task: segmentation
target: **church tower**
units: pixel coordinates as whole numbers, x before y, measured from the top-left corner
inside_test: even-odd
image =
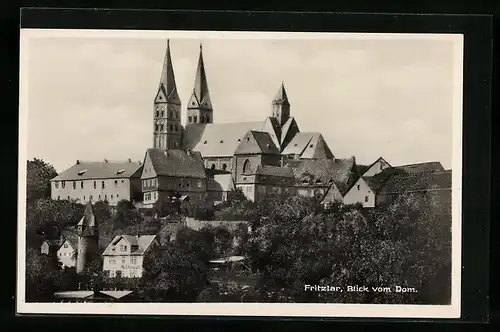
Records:
[[[91,202],[89,201],[86,206],[83,217],[79,222],[77,226],[78,242],[78,248],[76,266],[76,273],[83,273],[89,265],[99,254],[99,249],[98,245],[99,237],[98,224],[94,214]]]
[[[202,49],[202,45],[200,43],[200,49],[198,65],[195,80],[195,85],[187,107],[188,119],[188,124],[193,123],[213,123],[213,109],[210,98],[204,65]]]
[[[277,119],[282,127],[290,117],[290,105],[283,82],[282,82],[280,87],[272,102],[273,108],[272,116]]]
[[[153,147],[160,149],[180,149],[181,145],[181,135],[182,131],[181,124],[181,104],[176,85],[170,50],[169,40],[167,40],[167,48],[164,60],[160,81],[154,102],[154,140]]]

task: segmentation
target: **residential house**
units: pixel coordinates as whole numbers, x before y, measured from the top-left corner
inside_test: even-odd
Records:
[[[142,276],[143,270],[143,263],[146,256],[155,246],[159,246],[159,243],[155,235],[138,235],[134,236],[130,235],[121,235],[114,238],[102,254],[103,258],[103,271],[108,271],[110,277],[115,277],[119,276],[127,278],[135,277],[138,278]]]
[[[177,195],[203,200],[206,198],[207,182],[207,178],[201,155],[197,152],[177,150],[148,149],[145,154],[144,163],[141,176],[143,197],[143,208],[153,208],[156,201]]]
[[[76,164],[55,177],[51,181],[51,198],[54,200],[73,200],[83,204],[90,201],[107,201],[111,206],[115,206],[122,199],[132,201],[140,199],[140,176],[142,169],[142,163],[133,161],[129,159],[128,161],[112,161],[94,162],[77,160]]]
[[[233,179],[230,173],[224,174],[214,174],[212,178],[207,178],[207,199],[212,202],[216,204],[227,201],[230,197],[231,193],[234,191],[235,187]]]
[[[291,195],[295,195],[296,193],[294,185],[295,181],[293,171],[289,168],[265,165],[258,165],[257,167],[241,174],[238,182],[235,187],[241,189],[243,193],[250,201],[259,202],[266,197],[267,194],[275,193],[281,196]]]
[[[354,157],[347,159],[319,159],[291,160],[287,162],[286,167],[293,170],[296,191],[298,195],[306,197],[315,197],[319,199],[325,199],[329,202],[336,200],[342,200],[342,195],[345,191],[358,177],[357,172],[355,158]]]
[[[413,173],[434,172],[444,172],[445,170],[441,163],[436,161],[432,161],[434,162],[428,162],[411,164],[396,166],[395,167],[403,170],[408,173]]]
[[[384,158],[380,157],[374,162],[370,165],[367,166],[363,165],[359,165],[358,168],[360,177],[361,176],[367,177],[369,176],[373,176],[379,173],[385,169],[388,168],[392,167]]]

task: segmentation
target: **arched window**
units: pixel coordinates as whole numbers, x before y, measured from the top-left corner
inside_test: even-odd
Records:
[[[164,124],[160,125],[160,131],[163,131],[164,127],[163,125]]]
[[[222,170],[224,170],[224,172],[227,168],[227,164],[224,163],[222,166]]]
[[[193,122],[197,123],[197,115],[194,115]]]
[[[188,122],[191,123],[192,122],[192,118],[190,115],[188,118]]]
[[[159,117],[159,112],[160,114],[159,110],[156,110],[156,117]]]
[[[244,174],[248,174],[249,173],[251,169],[251,165],[250,160],[246,159],[243,165],[243,172]]]

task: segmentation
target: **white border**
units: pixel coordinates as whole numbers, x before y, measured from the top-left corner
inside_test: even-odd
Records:
[[[374,318],[460,318],[461,270],[461,220],[462,136],[463,66],[463,34],[393,34],[321,33],[263,32],[171,31],[99,30],[21,29],[20,38],[20,124],[19,149],[18,252],[18,264],[17,313],[22,314],[84,314],[143,315],[188,315],[287,317],[351,317]],[[27,127],[28,97],[27,83],[28,77],[26,68],[28,57],[29,39],[36,38],[107,38],[121,38],[162,39],[170,38],[195,39],[286,39],[290,40],[305,39],[318,39],[383,40],[406,39],[445,40],[454,42],[454,62],[455,78],[453,83],[454,99],[453,126],[452,219],[452,284],[451,305],[394,305],[372,304],[300,304],[240,303],[138,303],[134,304],[120,303],[107,304],[97,303],[25,303],[25,223],[26,199]]]

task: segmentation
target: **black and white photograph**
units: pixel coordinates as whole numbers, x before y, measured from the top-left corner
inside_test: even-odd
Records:
[[[259,316],[460,318],[463,41],[462,34],[411,34],[333,33],[20,29],[20,109],[17,311],[21,313]]]

